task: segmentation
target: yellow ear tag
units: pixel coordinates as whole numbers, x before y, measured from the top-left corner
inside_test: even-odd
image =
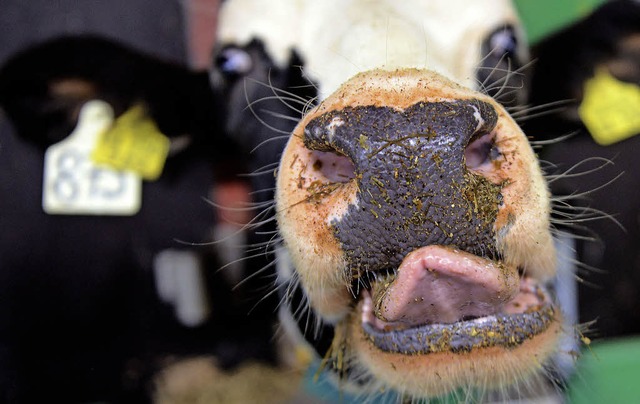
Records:
[[[578,110],[580,117],[596,142],[601,145],[606,146],[624,140],[640,133],[640,87],[634,84],[623,82],[610,75],[604,68],[598,68],[594,77],[585,83],[583,100]]]
[[[116,169],[135,172],[145,179],[151,181],[157,179],[161,174],[168,154],[170,143],[169,139],[160,132],[156,125],[146,113],[142,105],[135,105],[115,120],[114,125],[100,136],[91,157],[95,163],[104,164]]]

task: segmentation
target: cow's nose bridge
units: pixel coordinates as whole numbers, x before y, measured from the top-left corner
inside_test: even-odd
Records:
[[[419,160],[430,159],[440,167],[447,165],[463,168],[464,150],[471,141],[481,135],[491,132],[496,125],[497,115],[492,105],[476,99],[442,102],[420,102],[403,110],[385,106],[371,106],[349,107],[329,112],[312,119],[305,128],[304,135],[305,146],[313,150],[334,152],[348,157],[353,163],[357,172],[361,173],[376,167],[392,165],[395,177],[400,175],[396,166],[397,160],[402,160],[402,171],[409,171],[424,164],[417,164]]]

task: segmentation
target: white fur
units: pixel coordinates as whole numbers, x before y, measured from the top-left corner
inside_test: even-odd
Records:
[[[319,86],[320,99],[324,99],[348,79],[359,72],[379,68],[390,70],[397,68],[429,68],[467,87],[476,88],[475,69],[480,58],[481,41],[488,33],[509,23],[518,26],[517,16],[508,0],[321,0],[235,0],[224,3],[221,13],[219,43],[247,44],[252,38],[260,38],[265,42],[268,52],[279,66],[288,64],[291,50],[295,49],[303,59],[307,76]]]

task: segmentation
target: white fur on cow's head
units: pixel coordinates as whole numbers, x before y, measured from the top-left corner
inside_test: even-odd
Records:
[[[398,68],[426,68],[435,71],[464,86],[477,89],[476,70],[481,59],[482,42],[491,32],[508,25],[518,27],[518,18],[509,0],[480,1],[456,0],[390,0],[386,1],[368,0],[276,0],[272,1],[252,0],[235,0],[224,3],[220,16],[219,44],[243,45],[258,37],[263,42],[267,51],[277,65],[284,66],[289,62],[292,50],[298,52],[304,62],[305,75],[318,86],[320,100],[324,99],[348,79],[358,73],[376,68],[391,70]],[[520,57],[526,59],[525,40],[518,41]],[[515,32],[522,39],[522,31]]]

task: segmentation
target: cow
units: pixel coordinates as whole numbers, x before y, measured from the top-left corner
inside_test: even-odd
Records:
[[[553,195],[573,197],[583,220],[565,224],[577,235],[575,248],[582,266],[579,273],[580,321],[588,322],[598,318],[595,328],[599,337],[613,337],[640,333],[639,320],[640,299],[637,292],[640,283],[637,266],[638,236],[637,208],[639,199],[636,173],[639,169],[634,152],[639,129],[635,104],[625,99],[620,87],[634,88],[640,84],[640,5],[635,1],[607,1],[590,14],[539,42],[531,50],[536,61],[532,72],[530,101],[532,105],[547,105],[561,101],[565,104],[525,122],[524,129],[538,141],[546,141],[550,145],[541,150],[541,158],[549,163],[555,175],[571,169],[571,175],[559,175],[551,184]],[[610,139],[602,138],[603,130],[584,125],[586,121],[594,121],[600,127],[612,125],[612,120],[628,124],[621,131],[612,126],[603,133],[610,133]],[[603,100],[603,105],[596,106],[597,112],[579,112],[594,98]],[[594,81],[605,79],[608,86],[588,91]],[[608,220],[593,220],[605,216]]]
[[[152,400],[154,375],[175,359],[196,354],[214,356],[220,369],[232,368],[245,360],[274,361],[274,353],[270,341],[274,316],[268,305],[253,308],[260,296],[252,292],[264,285],[260,279],[250,280],[237,287],[230,274],[217,270],[227,262],[219,252],[231,248],[215,230],[219,224],[239,227],[233,220],[244,220],[214,207],[235,192],[247,196],[248,182],[235,175],[246,172],[243,152],[223,134],[218,98],[211,90],[207,71],[196,72],[109,39],[92,35],[55,37],[14,54],[0,69],[0,116],[1,212],[0,250],[2,307],[0,314],[0,402],[34,402],[56,400],[67,402],[143,402]],[[143,150],[141,172],[93,162],[90,153],[102,132],[121,137],[111,150],[144,139],[129,151]],[[244,270],[264,267],[267,258],[260,256],[244,262]],[[161,163],[145,174],[146,158]],[[107,130],[118,127],[126,128],[119,135]],[[256,243],[249,234],[243,243]]]
[[[523,72],[529,57],[518,19],[510,2],[414,1],[277,1],[229,0],[222,7],[211,81],[227,105],[225,129],[255,154],[255,183],[262,186],[266,195],[260,224],[270,215],[276,218],[278,237],[270,243],[276,252],[277,287],[283,299],[280,315],[284,330],[298,334],[315,351],[318,365],[314,380],[329,380],[341,391],[337,397],[353,397],[357,400],[427,400],[446,396],[459,401],[519,398],[553,393],[553,358],[564,335],[573,340],[573,327],[563,324],[563,313],[549,285],[557,275],[557,255],[553,240],[550,194],[531,144],[507,111],[517,112],[526,98],[527,79]]]

